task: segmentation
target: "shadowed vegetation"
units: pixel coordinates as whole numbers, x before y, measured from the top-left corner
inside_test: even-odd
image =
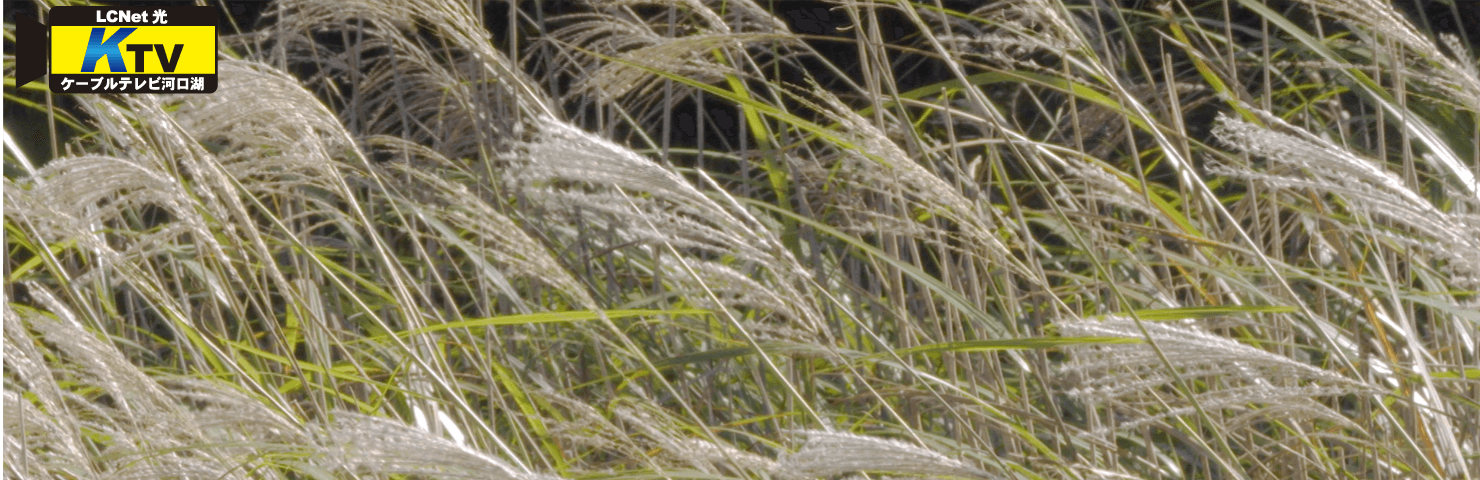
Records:
[[[4,467],[6,478],[488,478],[527,480],[982,478],[1049,479],[1474,478],[1480,454],[1480,86],[1470,2],[1349,0],[983,1],[586,0],[506,3],[444,0],[274,0],[222,34],[219,90],[213,95],[50,95],[41,81],[16,88],[7,52],[6,110],[38,121],[5,124]]]

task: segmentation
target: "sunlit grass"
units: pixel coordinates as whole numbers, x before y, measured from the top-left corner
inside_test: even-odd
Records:
[[[491,40],[481,12],[506,3],[278,0],[249,34],[227,36],[215,95],[74,96],[76,109],[49,100],[39,83],[6,89],[6,105],[43,112],[86,133],[61,144],[56,158],[28,157],[6,139],[5,476],[19,478],[189,478],[828,479],[894,476],[982,478],[1469,478],[1480,469],[1480,296],[1480,71],[1463,41],[1429,34],[1376,0],[1167,2],[1136,9],[1073,1],[991,2],[974,10],[941,3],[827,3],[845,30],[799,33],[788,2],[682,0],[586,1],[560,16],[517,4],[515,26]]]

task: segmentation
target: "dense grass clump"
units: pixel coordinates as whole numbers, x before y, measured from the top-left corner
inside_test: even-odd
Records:
[[[48,118],[40,155],[11,141],[22,126],[5,124],[4,467],[6,478],[488,478],[520,480],[979,478],[1475,478],[1480,466],[1480,73],[1469,41],[1430,28],[1478,18],[1460,2],[1421,2],[1416,18],[1381,0],[810,2],[751,0],[589,0],[558,2],[274,0],[255,23],[223,35],[219,91],[212,95],[55,96],[7,77],[6,108]]]

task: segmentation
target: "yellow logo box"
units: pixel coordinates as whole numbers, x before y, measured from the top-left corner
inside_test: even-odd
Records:
[[[47,11],[50,27],[24,15],[15,15],[15,86],[24,85],[50,73],[48,82],[51,92],[69,94],[214,93],[218,84],[216,38],[219,13],[214,6],[125,7],[117,6],[57,6]]]
[[[117,27],[95,26],[66,26],[52,25],[51,30],[51,52],[50,73],[55,74],[216,74],[216,26],[129,26]]]

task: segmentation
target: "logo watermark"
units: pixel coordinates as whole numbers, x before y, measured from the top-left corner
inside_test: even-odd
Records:
[[[52,7],[48,27],[26,17],[17,17],[17,85],[23,85],[49,72],[49,87],[53,93],[213,93],[217,86],[217,11],[211,7],[151,7],[141,8],[85,6]]]

